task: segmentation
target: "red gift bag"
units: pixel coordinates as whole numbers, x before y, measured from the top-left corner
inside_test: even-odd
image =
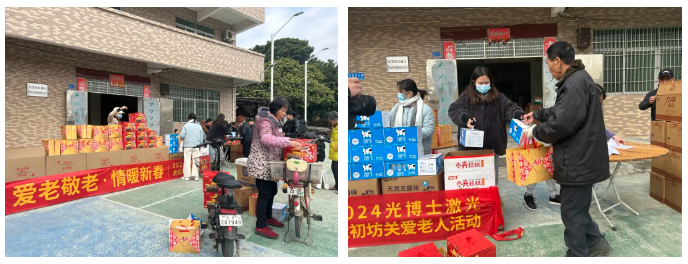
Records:
[[[296,139],[302,144],[302,148],[288,147],[284,148],[284,160],[291,159],[301,159],[309,163],[313,163],[317,161],[317,145],[314,143],[307,143],[311,140],[303,139]]]
[[[398,253],[399,257],[442,257],[442,256],[436,246],[433,242],[429,242],[431,243],[428,243],[411,248],[402,251]]]
[[[472,229],[447,238],[447,254],[451,257],[496,257],[496,246],[482,235],[479,231]]]

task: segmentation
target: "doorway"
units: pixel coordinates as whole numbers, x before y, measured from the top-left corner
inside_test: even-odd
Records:
[[[127,110],[120,121],[128,122],[128,114],[140,112],[138,108],[140,98],[136,97],[119,95],[106,94],[92,93],[88,93],[88,124],[95,125],[108,125],[107,118],[109,113],[116,107],[127,106]]]

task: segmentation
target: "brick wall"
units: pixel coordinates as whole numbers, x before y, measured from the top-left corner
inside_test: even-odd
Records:
[[[235,10],[258,21],[263,22],[265,21],[265,7],[230,7],[230,8]]]
[[[66,92],[68,85],[76,83],[76,67],[85,68],[151,78],[151,97],[160,98],[160,82],[187,87],[220,91],[220,111],[230,118],[234,118],[235,112],[235,98],[232,79],[205,74],[180,70],[173,70],[154,76],[147,74],[146,63],[139,62],[45,44],[11,38],[6,38],[5,81],[5,148],[40,146],[40,139],[60,138],[60,126],[66,123]],[[26,82],[47,84],[49,88],[49,98],[26,97]],[[183,123],[175,124],[179,129]]]
[[[500,26],[525,23],[557,23],[557,18],[550,18],[551,8],[545,8],[363,8],[349,8],[349,37],[348,41],[349,51],[348,72],[364,72],[367,78],[362,82],[364,86],[364,93],[375,96],[380,109],[389,110],[396,102],[396,82],[409,77],[417,82],[419,89],[426,89],[426,60],[431,59],[433,51],[442,51],[439,27]],[[570,8],[567,13],[580,17],[620,21],[581,21],[581,27],[600,28],[625,28],[681,25],[681,8]],[[613,131],[622,135],[649,135],[649,131],[641,128],[649,126],[649,113],[637,110],[638,96],[630,95],[617,96],[610,94],[604,104],[623,107],[624,111],[610,111],[605,105],[605,119]],[[409,56],[410,73],[387,73],[385,67],[385,56],[404,55]],[[558,38],[576,45],[578,22],[558,22]],[[578,53],[588,54],[592,53],[592,47],[585,50],[577,50]],[[656,21],[628,21],[633,20],[651,19]]]
[[[166,25],[173,27],[176,27],[176,17],[178,17],[193,22],[210,28],[215,30],[215,39],[222,42],[223,32],[226,30],[233,30],[233,26],[213,18],[207,18],[200,22],[197,21],[197,12],[185,7],[124,7],[123,12],[129,13],[138,16]]]

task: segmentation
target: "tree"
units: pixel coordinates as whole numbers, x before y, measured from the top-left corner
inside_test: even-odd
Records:
[[[307,60],[314,51],[314,47],[308,45],[308,40],[303,40],[295,38],[283,38],[275,40],[275,61],[276,61],[282,58],[290,58],[296,60],[300,64]],[[265,45],[257,45],[250,50],[264,54],[265,54],[265,62],[269,63],[271,58],[270,54],[271,48],[271,44],[269,40]]]
[[[319,60],[315,63],[321,71],[325,77],[324,78],[323,82],[325,85],[336,93],[337,92],[338,82],[337,78],[338,72],[338,65],[331,59],[326,62],[319,61]]]
[[[303,117],[304,101],[304,67],[295,60],[290,58],[281,58],[278,63],[274,68],[274,97],[283,96],[288,100],[292,109],[293,109]],[[318,66],[309,64],[308,71],[308,115],[311,120],[324,116],[329,112],[336,109],[336,92],[324,85],[323,81],[325,78]],[[240,87],[237,88],[238,97],[249,97],[270,98],[270,74],[265,74],[264,82]],[[269,61],[264,67],[269,67]]]

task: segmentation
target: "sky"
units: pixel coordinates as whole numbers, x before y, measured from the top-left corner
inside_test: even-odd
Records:
[[[264,45],[270,40],[271,34],[275,33],[289,18],[300,11],[305,11],[302,15],[295,17],[276,35],[275,39],[285,38],[288,37],[308,40],[310,46],[315,47],[314,54],[324,48],[328,48],[328,50],[323,51],[317,56],[320,60],[325,61],[331,59],[338,63],[338,38],[338,12],[336,7],[332,8],[318,7],[314,8],[302,7],[296,8],[274,7],[266,7],[265,16],[265,23],[257,26],[241,33],[237,34],[237,46],[248,49],[252,48],[256,45]]]

